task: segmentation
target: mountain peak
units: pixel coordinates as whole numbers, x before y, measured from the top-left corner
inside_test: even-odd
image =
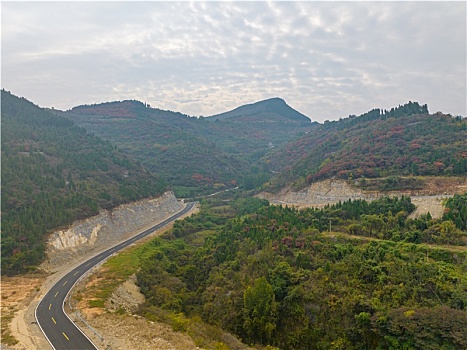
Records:
[[[238,107],[233,110],[208,117],[210,120],[218,120],[234,118],[237,119],[248,119],[252,121],[278,121],[291,120],[297,122],[310,122],[310,118],[297,111],[291,107],[282,99],[278,97],[272,98],[249,104]]]

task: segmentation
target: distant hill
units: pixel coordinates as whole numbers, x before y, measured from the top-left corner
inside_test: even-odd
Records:
[[[416,175],[462,175],[467,173],[467,120],[438,113],[429,115],[427,105],[421,106],[417,103],[411,102],[387,111],[376,109],[357,117],[353,116],[337,121],[325,123],[314,128],[306,135],[269,154],[263,159],[269,169],[277,174],[273,182],[273,187],[280,188],[294,181],[297,187],[302,187],[315,181],[330,178],[350,179]]]
[[[100,208],[111,208],[123,203],[162,194],[166,187],[165,182],[158,177],[149,173],[143,168],[116,149],[112,144],[96,136],[91,135],[68,119],[37,106],[23,98],[19,98],[2,89],[1,94],[2,117],[1,122],[2,136],[1,140],[2,162],[1,172],[2,182],[1,210],[2,214],[2,232],[1,253],[2,273],[11,274],[27,270],[31,266],[38,264],[44,257],[44,248],[45,236],[49,231],[58,227],[70,224],[75,220],[97,214]]]
[[[238,107],[231,111],[211,116],[207,120],[222,120],[232,118],[241,119],[251,121],[284,121],[284,119],[296,122],[310,123],[310,119],[306,116],[297,111],[288,105],[286,103],[283,99],[277,98],[273,98]]]
[[[191,192],[210,191],[214,188],[241,183],[252,172],[256,173],[259,169],[252,169],[258,160],[274,147],[280,147],[289,141],[302,135],[313,126],[309,119],[290,108],[280,98],[268,101],[264,101],[253,105],[241,107],[237,110],[248,112],[248,118],[236,117],[234,113],[216,120],[206,117],[195,118],[179,113],[152,108],[138,101],[124,101],[74,107],[63,115],[92,132],[116,144],[119,149],[141,161],[147,168],[164,176],[177,191],[180,187],[191,188]]]

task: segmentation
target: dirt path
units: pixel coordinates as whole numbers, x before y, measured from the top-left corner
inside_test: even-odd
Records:
[[[339,236],[359,240],[366,242],[374,241],[385,242],[396,243],[389,240],[385,240],[377,238],[371,237],[353,235],[341,232],[322,232],[321,234],[325,236],[333,238]],[[420,244],[415,244],[419,247],[424,247],[428,249],[437,250],[441,249],[453,252],[467,252],[467,246],[443,245],[422,243]]]

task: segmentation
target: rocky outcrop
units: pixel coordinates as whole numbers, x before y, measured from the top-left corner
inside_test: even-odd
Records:
[[[321,207],[327,204],[331,204],[352,200],[362,199],[367,201],[371,201],[384,196],[410,196],[417,209],[411,216],[416,217],[429,212],[433,218],[438,218],[442,216],[443,210],[442,199],[452,197],[452,193],[462,193],[466,186],[462,183],[455,186],[448,187],[444,186],[436,186],[431,184],[431,180],[427,189],[421,190],[414,195],[413,191],[393,191],[384,193],[375,191],[364,191],[349,185],[345,180],[336,180],[330,179],[314,183],[307,188],[296,192],[290,190],[290,188],[286,188],[275,194],[263,192],[257,196],[266,199],[273,204],[289,205],[299,207]]]
[[[366,192],[350,186],[346,181],[340,180],[330,180],[330,179],[314,183],[309,187],[300,191],[294,192],[289,189],[285,189],[277,194],[265,193],[261,193],[258,197],[266,199],[273,203],[284,204],[288,204],[300,206],[317,206],[335,203],[342,201],[361,199],[372,200],[382,195],[375,192]]]
[[[136,275],[132,274],[129,279],[117,287],[105,304],[107,309],[112,311],[116,311],[122,309],[131,314],[135,312],[141,303],[142,304],[145,300],[144,295],[140,292],[140,288],[136,285],[137,281]]]
[[[103,210],[96,216],[75,222],[66,230],[59,230],[50,235],[47,244],[47,258],[46,268],[53,268],[82,255],[89,255],[111,246],[127,238],[137,231],[163,220],[169,216],[183,208],[183,204],[178,201],[172,192],[166,192],[159,198],[143,200],[128,204],[122,205],[110,211]]]

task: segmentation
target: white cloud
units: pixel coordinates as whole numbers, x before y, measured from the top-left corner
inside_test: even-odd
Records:
[[[176,110],[193,115],[208,115],[222,112],[240,105],[275,96],[282,97],[292,106],[316,120],[335,119],[351,114],[358,114],[375,107],[387,108],[412,100],[428,103],[432,110],[441,110],[449,113],[466,115],[466,65],[465,2],[273,2],[194,2],[2,2],[2,87],[27,98],[40,105],[66,109],[82,103],[94,103],[132,98],[142,100],[160,108]]]

